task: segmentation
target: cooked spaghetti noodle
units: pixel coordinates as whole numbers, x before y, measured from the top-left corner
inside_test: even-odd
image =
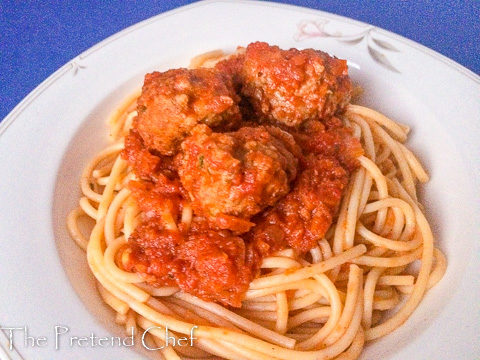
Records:
[[[359,159],[360,166],[353,174],[344,195],[336,221],[313,249],[303,255],[288,248],[264,258],[261,265],[262,275],[251,282],[240,308],[228,308],[213,302],[207,302],[173,287],[152,287],[141,274],[126,271],[123,266],[129,254],[128,239],[138,223],[140,212],[126,184],[136,177],[120,154],[123,148],[123,138],[127,134],[136,115],[136,95],[127,101],[109,120],[112,144],[95,156],[86,167],[81,177],[82,195],[79,208],[72,211],[68,218],[68,228],[72,237],[87,254],[88,263],[98,283],[98,289],[103,299],[116,313],[116,321],[127,328],[146,329],[154,326],[147,339],[151,344],[165,345],[165,327],[176,337],[190,335],[191,328],[196,325],[194,346],[165,347],[160,351],[165,359],[221,357],[227,359],[356,359],[367,342],[389,334],[405,322],[421,301],[425,293],[441,279],[446,269],[445,256],[435,247],[431,230],[417,197],[416,185],[428,181],[428,175],[412,152],[404,145],[410,129],[373,110],[357,105],[349,105],[341,119],[360,140],[365,152]],[[170,230],[189,226],[193,216],[191,207],[184,206],[178,224],[168,212],[162,216]],[[193,67],[211,64],[223,57],[221,53],[213,52],[193,60]],[[76,221],[83,216],[93,219],[95,224],[88,237],[83,236]],[[418,270],[412,270],[410,264],[420,263]]]

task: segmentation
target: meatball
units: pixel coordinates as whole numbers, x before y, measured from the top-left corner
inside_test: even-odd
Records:
[[[351,172],[358,168],[359,164],[358,159],[364,152],[361,144],[358,138],[354,137],[351,129],[347,128],[339,118],[335,117],[331,117],[323,122],[311,120],[306,122],[296,131],[291,131],[296,142],[305,154],[313,154],[323,156],[333,157],[337,159],[344,168]]]
[[[295,49],[283,50],[276,46],[270,46],[266,43],[257,42],[249,45],[246,50],[242,71],[242,94],[249,99],[258,116],[275,122],[279,122],[288,126],[298,126],[307,119],[322,119],[327,118],[344,109],[350,99],[352,86],[348,73],[346,61],[332,57],[323,52],[311,49],[299,50]]]
[[[207,301],[216,301],[228,306],[240,307],[243,296],[255,274],[256,266],[248,262],[250,250],[246,248],[243,239],[226,231],[218,231],[207,230],[185,234],[176,231],[166,230],[154,222],[146,222],[138,225],[128,240],[131,251],[128,258],[124,265],[128,271],[135,271],[142,274],[147,282],[155,286],[177,286],[184,291],[199,297]]]
[[[274,250],[281,248],[287,245],[301,251],[308,251],[316,245],[318,240],[323,237],[335,218],[344,192],[349,180],[350,174],[359,167],[358,157],[364,153],[359,140],[353,136],[352,131],[344,126],[340,119],[333,117],[323,122],[311,120],[306,122],[299,128],[292,132],[296,142],[303,152],[302,160],[299,165],[300,171],[292,187],[292,191],[278,202],[273,208],[269,209],[255,219],[257,226],[249,233],[249,237],[255,242]]]
[[[143,140],[146,147],[163,155],[174,155],[178,149],[180,143],[199,122],[214,128],[220,126],[224,129],[233,129],[241,120],[241,116],[238,106],[239,97],[235,92],[230,78],[210,69],[200,69],[175,69],[164,72],[155,72],[146,75],[141,95],[137,102],[137,109],[138,115],[133,125]]]
[[[185,139],[181,146],[181,151],[175,160],[181,182],[191,200],[194,211],[208,218],[218,227],[241,232],[247,231],[253,224],[247,220],[268,206],[272,206],[290,191],[290,183],[296,176],[298,160],[295,155],[300,151],[289,134],[273,127],[244,127],[233,133],[213,133],[207,126],[199,125],[194,130],[191,136]]]
[[[291,192],[277,203],[273,208],[268,210],[257,219],[257,224],[249,235],[258,242],[266,243],[272,249],[283,248],[287,245],[304,253],[314,247],[325,234],[330,226],[336,214],[344,191],[348,183],[349,174],[334,157],[307,156],[305,168],[298,177]]]
[[[220,61],[215,65],[214,69],[219,72],[228,76],[232,79],[234,87],[237,91],[241,89],[242,83],[242,70],[244,62],[244,51],[239,52],[239,53],[232,55],[227,58]]]

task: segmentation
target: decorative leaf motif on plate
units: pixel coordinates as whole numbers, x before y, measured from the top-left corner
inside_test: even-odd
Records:
[[[71,63],[71,68],[73,69],[73,73],[74,77],[78,73],[80,69],[85,69],[86,67],[86,66],[81,64],[76,60],[72,60]]]
[[[332,24],[328,21],[330,20],[319,19],[315,20],[304,20],[297,24],[297,31],[294,36],[294,39],[299,42],[306,39],[317,38],[317,37],[332,38],[349,45],[355,45],[359,44],[365,40],[368,52],[370,56],[373,60],[387,69],[394,72],[400,73],[400,71],[395,67],[387,56],[383,51],[400,52],[397,48],[389,42],[373,36],[372,34],[378,30],[374,27],[370,26],[359,32],[351,34],[344,34],[338,30],[334,30],[327,28]]]

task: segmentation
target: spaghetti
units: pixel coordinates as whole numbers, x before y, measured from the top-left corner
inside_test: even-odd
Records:
[[[136,177],[120,154],[124,146],[123,141],[136,115],[136,94],[113,114],[109,121],[112,144],[95,156],[86,167],[81,177],[82,196],[78,207],[69,214],[67,222],[71,236],[86,253],[89,266],[97,281],[100,294],[105,302],[116,312],[116,322],[128,329],[149,329],[148,341],[159,346],[165,345],[165,327],[177,338],[186,335],[196,326],[194,347],[164,347],[160,352],[165,359],[196,358],[255,359],[356,359],[367,342],[389,334],[405,322],[421,301],[425,293],[441,279],[446,269],[445,256],[435,247],[431,230],[416,193],[416,184],[428,182],[428,176],[415,156],[405,145],[409,128],[373,110],[357,105],[348,105],[342,119],[360,141],[366,153],[359,158],[360,167],[353,173],[342,200],[337,220],[313,249],[301,255],[289,247],[263,259],[261,266],[263,274],[251,282],[240,308],[228,308],[213,302],[208,302],[172,287],[152,287],[141,274],[126,271],[122,265],[129,254],[128,239],[139,222],[140,212],[126,184]],[[172,231],[181,225],[188,227],[193,218],[192,208],[184,206],[178,224],[168,212],[164,218]],[[213,52],[193,60],[194,66],[214,65],[224,54]],[[81,216],[95,220],[95,225],[86,238],[77,224]],[[410,268],[415,262],[421,264],[416,272]]]

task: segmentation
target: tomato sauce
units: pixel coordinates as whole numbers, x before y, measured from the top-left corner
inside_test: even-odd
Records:
[[[243,127],[233,133],[228,119],[224,128],[217,123],[213,133],[202,119],[197,120],[208,130],[199,133],[197,128],[185,135],[176,153],[167,156],[148,146],[134,125],[126,139],[123,154],[136,176],[128,185],[141,212],[140,221],[128,240],[130,250],[128,260],[123,265],[127,271],[133,271],[144,275],[146,281],[155,286],[177,286],[182,290],[208,301],[214,301],[227,306],[239,307],[251,281],[259,274],[262,259],[279,250],[289,247],[301,253],[309,251],[322,238],[335,220],[341,200],[351,174],[358,166],[358,157],[364,152],[359,142],[337,117],[307,119],[297,126],[291,127],[284,123],[252,117],[252,111],[243,113]],[[236,90],[241,93],[243,55],[219,64],[217,69],[232,77]],[[341,68],[332,68],[326,77],[331,81],[337,75],[345,82],[345,70],[342,62],[328,60]],[[192,222],[182,223],[182,212],[185,205],[193,209]],[[308,59],[312,52],[300,54]],[[162,107],[153,110],[161,113]],[[268,66],[268,62],[262,62],[262,66]]]

